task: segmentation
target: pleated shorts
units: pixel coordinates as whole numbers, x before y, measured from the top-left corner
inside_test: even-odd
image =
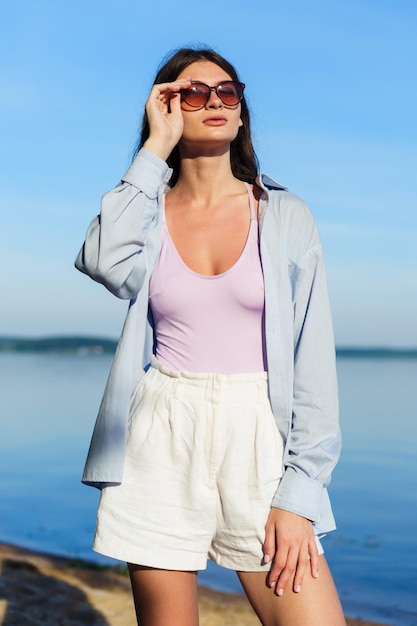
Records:
[[[262,562],[265,527],[272,501],[282,474],[283,442],[275,423],[268,397],[266,373],[222,375],[170,371],[154,358],[152,364],[137,387],[132,400],[124,473],[122,484],[103,488],[97,516],[97,525],[93,549],[108,556],[139,565],[172,570],[201,570],[206,568],[208,558],[227,568],[243,571],[261,571],[270,568]]]

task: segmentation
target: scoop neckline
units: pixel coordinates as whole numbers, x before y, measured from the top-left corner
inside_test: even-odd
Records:
[[[208,280],[216,280],[225,277],[233,271],[243,258],[248,247],[248,244],[253,226],[257,224],[257,220],[254,202],[254,195],[252,190],[247,182],[243,181],[246,188],[249,200],[250,216],[250,224],[245,243],[240,255],[232,266],[220,274],[208,275],[197,272],[188,266],[188,265],[181,256],[171,236],[167,223],[165,209],[165,201],[166,193],[163,197],[163,224],[170,243],[179,261],[187,271],[189,273],[198,278]]]

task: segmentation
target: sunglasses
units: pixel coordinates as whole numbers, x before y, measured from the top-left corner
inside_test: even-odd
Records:
[[[191,107],[196,108],[201,108],[205,107],[209,100],[213,90],[225,106],[236,106],[242,100],[245,84],[230,80],[219,83],[217,86],[209,86],[204,83],[197,81],[193,81],[190,87],[181,90],[181,100]]]

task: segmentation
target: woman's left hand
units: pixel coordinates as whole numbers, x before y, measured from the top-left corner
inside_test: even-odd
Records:
[[[272,507],[265,528],[266,532],[263,548],[265,563],[271,562],[272,566],[268,576],[268,583],[270,587],[275,589],[275,593],[281,597],[289,580],[294,576],[292,590],[300,593],[303,579],[308,566],[313,577],[318,578],[318,552],[313,529],[311,521],[297,514],[281,509]]]

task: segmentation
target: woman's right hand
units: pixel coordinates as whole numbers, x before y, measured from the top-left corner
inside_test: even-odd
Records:
[[[182,135],[183,129],[183,119],[181,107],[181,101],[180,90],[191,85],[191,80],[187,78],[182,78],[174,82],[168,83],[155,84],[152,89],[145,107],[148,118],[150,129],[150,134],[148,139],[144,142],[144,147],[151,151],[164,160],[168,158],[172,151],[179,141]]]

